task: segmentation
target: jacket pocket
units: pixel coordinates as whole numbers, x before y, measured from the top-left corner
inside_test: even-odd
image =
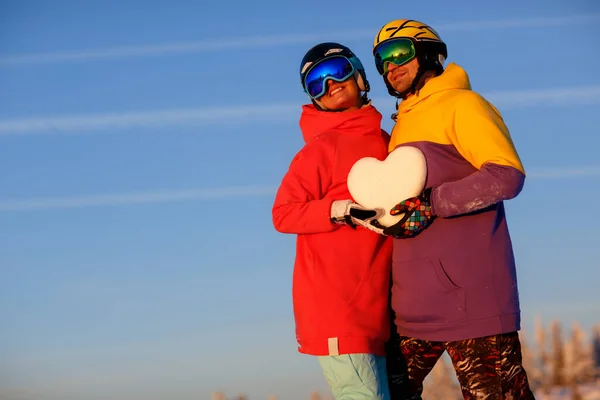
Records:
[[[389,324],[390,320],[389,309],[389,283],[390,275],[389,271],[382,272],[378,271],[369,273],[361,282],[356,291],[350,300],[340,312],[340,315],[345,315],[345,323],[346,329],[345,334],[352,335],[366,335],[375,338],[386,338],[389,333]]]
[[[443,323],[463,321],[467,319],[465,307],[465,296],[464,289],[455,285],[444,269],[439,259],[421,258],[405,261],[395,261],[393,265],[393,278],[394,282],[392,302],[396,317],[403,321],[411,323]]]

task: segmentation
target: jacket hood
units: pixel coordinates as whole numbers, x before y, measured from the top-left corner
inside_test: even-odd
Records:
[[[381,135],[381,125],[382,115],[370,103],[357,110],[341,112],[334,112],[320,111],[312,104],[307,104],[302,106],[302,112],[299,123],[302,133],[305,142],[309,142],[318,135],[328,131],[343,130],[344,134],[371,135]]]
[[[471,86],[469,78],[465,70],[461,67],[454,63],[449,63],[442,74],[428,80],[424,86],[415,94],[406,99],[401,101],[398,108],[399,112],[407,112],[419,103],[434,94],[448,90],[458,89],[461,90],[471,90]]]

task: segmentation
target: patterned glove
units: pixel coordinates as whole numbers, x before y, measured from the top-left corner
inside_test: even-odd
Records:
[[[430,199],[432,189],[428,188],[419,196],[407,199],[399,203],[390,210],[391,215],[405,214],[399,222],[383,230],[383,234],[399,238],[406,238],[413,237],[429,226],[435,217],[432,212]]]
[[[385,210],[381,209],[368,209],[350,200],[339,200],[333,202],[331,208],[331,222],[338,224],[345,224],[355,229],[358,225],[379,234],[383,234],[383,227],[377,223],[377,219],[384,215]]]

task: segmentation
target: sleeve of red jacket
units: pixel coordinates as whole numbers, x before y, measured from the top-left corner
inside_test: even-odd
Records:
[[[339,228],[330,221],[332,198],[324,198],[332,181],[332,169],[335,145],[322,138],[317,138],[308,143],[294,158],[278,189],[272,210],[273,223],[276,230],[283,233],[298,234],[310,234],[333,231]]]
[[[444,183],[432,191],[432,202],[433,212],[440,217],[450,217],[473,212],[487,207],[498,202],[516,197],[523,188],[525,177],[525,171],[510,135],[509,131],[497,109],[476,93],[472,92],[456,105],[454,135],[452,142],[462,156],[479,170],[458,181]]]

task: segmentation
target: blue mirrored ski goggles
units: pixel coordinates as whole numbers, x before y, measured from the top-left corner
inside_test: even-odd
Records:
[[[304,83],[305,90],[310,97],[314,99],[317,99],[326,93],[328,80],[333,80],[337,82],[342,82],[346,80],[354,74],[355,70],[353,65],[348,58],[341,56],[335,56],[319,62],[311,67],[305,76]]]

